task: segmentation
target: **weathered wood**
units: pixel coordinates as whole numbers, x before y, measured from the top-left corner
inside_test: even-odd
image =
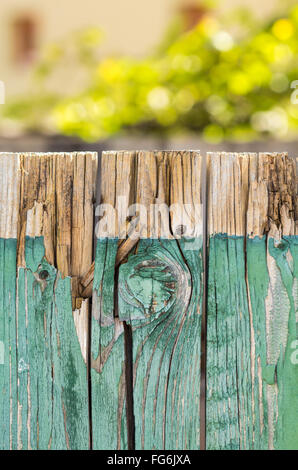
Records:
[[[95,355],[92,360],[92,390],[93,440],[96,448],[128,448],[131,444],[133,427],[129,422],[133,411],[136,449],[199,449],[200,387],[200,344],[202,288],[202,225],[201,202],[201,157],[194,152],[114,152],[102,154],[102,203],[109,203],[120,212],[121,196],[127,198],[127,206],[135,205],[132,212],[116,223],[114,229],[102,236],[103,223],[99,229],[94,281],[92,342]],[[128,352],[130,336],[132,338],[131,365],[128,357],[124,358],[124,342]],[[128,434],[125,425],[125,406],[127,410]],[[119,238],[127,228],[127,236],[123,241]],[[133,391],[133,397],[129,396],[130,386]],[[133,399],[133,410],[129,410]],[[120,263],[119,272],[116,266]],[[98,351],[98,341],[101,345]]]
[[[210,154],[208,158],[209,202],[209,252],[207,374],[207,449],[297,449],[298,388],[297,333],[296,328],[298,300],[297,279],[298,254],[297,211],[297,179],[295,171],[295,162],[284,154]]]
[[[127,449],[128,443],[126,425],[125,395],[126,382],[124,348],[124,325],[118,318],[115,282],[117,281],[116,262],[118,247],[121,243],[119,236],[121,221],[109,217],[104,227],[96,227],[97,243],[94,273],[91,331],[91,369],[92,399],[92,437],[94,449]],[[107,209],[119,209],[118,204],[121,204],[121,198],[127,198],[128,204],[130,200],[130,188],[133,184],[133,164],[135,156],[134,152],[111,152],[102,154],[101,167],[102,182],[101,187],[101,203]],[[108,232],[103,234],[103,229]]]
[[[200,440],[200,407],[204,405],[200,392],[201,319],[203,294],[202,159],[197,152],[106,152],[102,158],[101,211],[97,228],[96,259],[92,264],[93,216],[96,169],[96,154],[0,154],[0,449],[88,449],[91,418],[93,449],[198,449]],[[297,423],[298,419],[298,207],[296,162],[285,154],[217,154],[208,155],[208,249],[207,420],[207,449],[298,449]],[[90,345],[89,338],[89,297],[93,288]],[[87,394],[90,375],[92,395]]]
[[[93,204],[96,169],[96,154],[0,154],[0,282],[0,340],[3,344],[4,354],[0,363],[1,410],[0,445],[1,449],[87,449],[89,445],[88,388],[87,364],[88,350],[88,301],[79,300],[76,279],[83,275],[92,261]]]

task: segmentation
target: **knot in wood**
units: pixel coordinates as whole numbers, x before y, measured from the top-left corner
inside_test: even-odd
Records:
[[[130,257],[128,263],[122,265],[119,276],[119,292],[121,304],[125,304],[131,316],[131,319],[156,318],[170,310],[175,303],[182,297],[182,291],[187,292],[189,283],[188,274],[178,261],[162,250],[159,252],[154,250],[150,253],[143,253]]]
[[[41,280],[45,280],[48,279],[49,275],[49,272],[47,270],[43,270],[39,272],[39,277]]]

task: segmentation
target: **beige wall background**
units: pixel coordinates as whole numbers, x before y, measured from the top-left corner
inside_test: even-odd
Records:
[[[38,49],[41,50],[45,44],[58,41],[72,31],[92,26],[99,26],[105,33],[105,40],[102,46],[102,54],[126,54],[134,56],[140,56],[150,51],[161,39],[171,20],[180,10],[183,6],[201,3],[194,0],[0,0],[0,80],[5,82],[7,95],[22,93],[27,89],[31,69],[30,64],[18,64],[13,60],[12,39],[12,26],[16,18],[26,14],[36,17],[39,26],[38,39]],[[265,15],[271,12],[277,1],[263,0],[223,0],[218,2],[218,10],[224,11],[236,6],[244,6],[254,9],[257,15]],[[61,84],[58,80],[55,85],[58,89]]]

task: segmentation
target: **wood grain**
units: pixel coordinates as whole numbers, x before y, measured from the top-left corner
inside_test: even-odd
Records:
[[[88,301],[79,300],[76,278],[82,276],[92,261],[93,204],[96,169],[96,154],[0,154],[0,173],[2,180],[0,188],[0,341],[3,345],[3,354],[0,361],[1,414],[0,445],[1,449],[87,449],[89,445],[88,382],[87,370],[88,344]]]
[[[205,397],[200,397],[201,325],[204,284],[202,190],[204,181],[201,156],[196,152],[121,151],[103,153],[101,166],[101,209],[96,229],[96,257],[92,264],[94,203],[97,158],[93,153],[0,154],[0,449],[89,449],[91,436],[94,449],[199,450],[201,405]],[[207,361],[206,434],[208,449],[298,449],[297,423],[298,419],[298,231],[297,162],[286,154],[217,153],[208,155],[207,175],[208,241]],[[90,343],[89,338],[89,297],[93,289]],[[91,381],[91,396],[88,385],[89,376]]]
[[[92,360],[93,440],[98,448],[127,448],[131,430],[126,433],[124,409],[129,405],[127,398],[133,398],[133,408],[136,449],[199,449],[200,383],[200,346],[202,287],[202,224],[201,201],[201,157],[196,152],[114,152],[103,154],[102,179],[110,184],[102,188],[102,202],[118,205],[117,196],[126,196],[135,209],[120,226],[126,227],[129,235],[134,228],[135,237],[119,240],[119,224],[116,231],[103,238],[99,232],[95,265],[92,338],[96,338],[95,348],[99,340],[101,353]],[[131,330],[132,344],[131,358],[132,384],[127,383],[130,377],[122,362],[127,328]],[[131,384],[134,397],[126,397]],[[115,189],[111,188],[112,176],[115,175]],[[109,419],[110,425],[109,432],[103,432]],[[112,285],[112,278],[117,281]]]
[[[208,171],[209,193],[209,256],[207,366],[207,449],[297,449],[297,404],[298,369],[294,359],[297,343],[296,321],[298,300],[297,291],[297,180],[295,162],[285,154],[209,154]]]
[[[126,239],[118,239],[122,229],[126,230],[126,220],[122,221],[118,217],[110,219],[107,214],[107,223],[98,225],[96,229],[97,243],[94,270],[93,295],[91,333],[91,373],[92,395],[92,432],[93,448],[98,450],[105,449],[127,449],[128,439],[126,425],[126,411],[125,406],[126,392],[126,382],[124,348],[124,324],[118,320],[117,305],[117,284],[116,259],[119,247],[124,243]],[[123,198],[127,198],[127,204],[131,204],[131,194],[134,182],[134,168],[135,152],[109,152],[102,154],[101,167],[102,182],[101,187],[101,204],[109,206],[118,210]]]

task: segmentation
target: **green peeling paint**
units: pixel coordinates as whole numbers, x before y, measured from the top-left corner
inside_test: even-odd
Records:
[[[16,259],[17,241],[12,239],[8,240],[0,239],[0,340],[3,344],[2,349],[4,361],[0,365],[0,449],[17,449],[17,413],[18,415],[16,396],[17,398],[17,373],[11,374],[11,370],[17,371],[16,330]],[[16,399],[10,400],[11,395]]]
[[[295,353],[298,347],[297,334],[298,304],[298,237],[286,237],[279,242],[267,237],[248,239],[218,235],[210,239],[209,261],[208,322],[207,372],[207,448],[212,449],[298,449],[298,366]]]
[[[209,255],[208,294],[207,356],[207,421],[206,428],[208,449],[228,449],[251,448],[253,439],[251,398],[252,390],[250,371],[250,325],[245,278],[244,240],[238,237],[218,236],[210,238]]]
[[[269,253],[275,260],[280,273],[282,283],[287,295],[288,303],[281,310],[287,314],[288,321],[287,326],[287,337],[286,344],[280,347],[280,354],[278,359],[276,375],[278,392],[278,415],[274,443],[276,449],[289,450],[298,450],[298,364],[292,359],[293,349],[298,339],[297,331],[298,311],[298,291],[297,287],[298,275],[298,237],[286,237],[280,244],[275,244],[273,239],[269,239]]]
[[[172,240],[140,240],[137,255],[130,255],[127,262],[121,265],[119,275],[119,318],[132,326],[134,389],[133,393],[136,449],[199,449],[200,437],[200,353],[202,282],[202,261],[201,242],[198,249],[185,249],[189,242]]]
[[[119,241],[102,239],[97,242],[94,285],[92,329],[92,414],[93,444],[95,449],[126,449],[128,440],[125,415],[124,362],[124,323],[132,327],[133,393],[136,449],[198,449],[200,437],[199,429],[200,399],[200,342],[202,287],[202,243],[189,245],[189,242],[170,240],[140,240],[136,254],[129,255],[128,260],[120,266],[118,279],[115,270],[115,261]],[[115,298],[115,278],[118,286],[118,297]]]
[[[115,271],[115,260],[118,248],[118,239],[101,239],[97,241],[95,268],[91,334],[91,372],[92,394],[92,426],[93,448],[97,450],[108,449],[114,450],[119,449],[127,449],[125,398],[124,337],[123,328],[119,322],[115,323],[114,285]]]
[[[200,355],[203,264],[201,242],[189,250],[189,243],[182,240],[140,240],[136,254],[132,252],[117,273],[114,266],[119,242],[115,240],[97,240],[91,335],[92,434],[94,449],[127,449],[127,441],[124,339],[123,324],[130,325],[132,333],[133,395],[136,449],[198,449],[200,436]],[[267,237],[250,239],[217,235],[209,240],[207,361],[207,449],[298,449],[298,237],[285,237],[279,242]],[[88,377],[73,319],[70,278],[63,279],[53,266],[45,262],[43,238],[27,238],[25,250],[26,269],[16,267],[17,241],[0,239],[0,417],[0,449],[89,449]],[[114,290],[117,282],[118,296]]]
[[[73,320],[70,277],[63,279],[53,266],[49,265],[44,258],[44,246],[42,238],[26,238],[25,256],[26,268],[16,268],[16,240],[0,240],[0,287],[2,294],[0,304],[0,339],[4,344],[4,364],[0,365],[1,409],[0,445],[1,449],[89,449],[88,387],[86,366],[83,359]],[[43,270],[43,275],[42,280],[39,275]]]

